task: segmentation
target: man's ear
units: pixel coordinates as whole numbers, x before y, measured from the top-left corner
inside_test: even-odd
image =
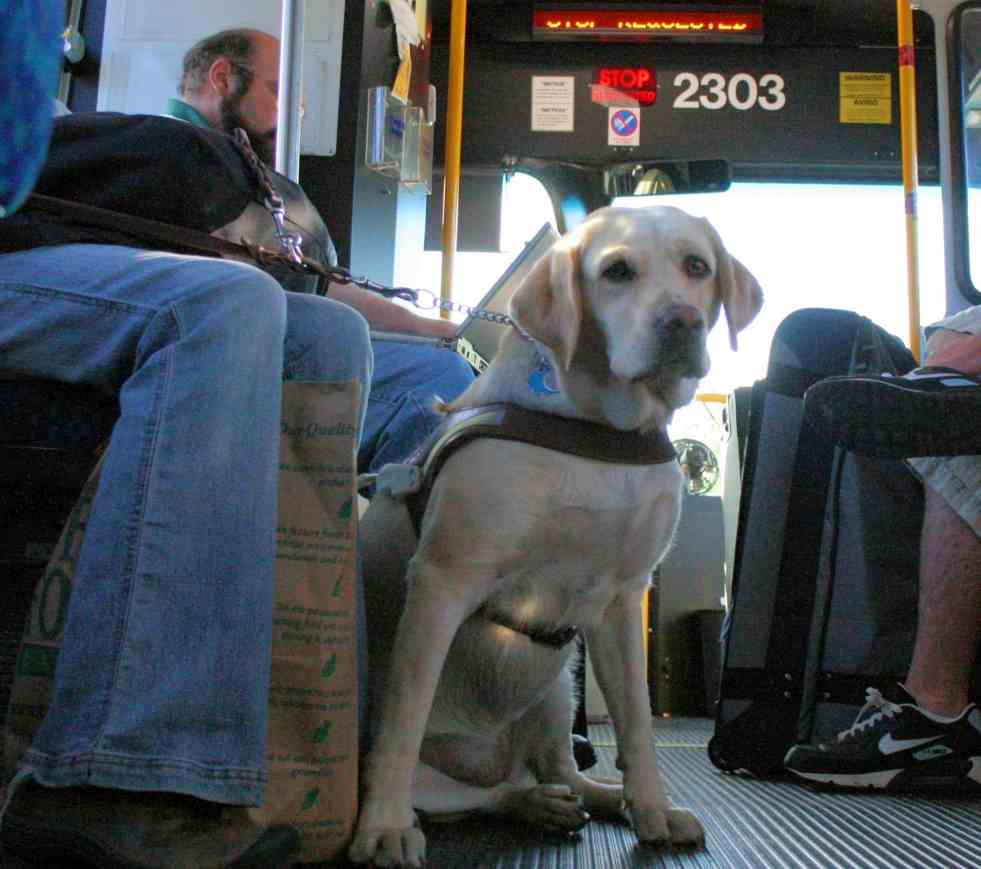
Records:
[[[231,62],[228,58],[220,56],[213,62],[208,71],[207,80],[212,90],[222,98],[229,96],[234,88],[234,71]]]
[[[569,370],[578,342],[582,319],[582,302],[579,246],[562,238],[535,264],[510,301],[509,314],[521,331],[540,341],[554,352],[565,370]]]
[[[718,234],[708,221],[703,219],[715,244],[718,264],[718,287],[729,330],[730,345],[733,351],[737,350],[737,333],[743,329],[754,319],[761,309],[763,301],[762,287],[749,270],[726,250]]]

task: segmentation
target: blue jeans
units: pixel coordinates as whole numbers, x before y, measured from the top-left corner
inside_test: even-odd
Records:
[[[456,352],[426,343],[372,338],[374,369],[363,436],[358,458],[359,472],[377,472],[384,464],[402,461],[439,425],[441,418],[434,408],[434,401],[437,397],[447,402],[454,400],[473,382],[475,375],[468,363]]]
[[[0,255],[0,374],[92,384],[119,396],[121,414],[111,438],[78,563],[51,709],[21,769],[47,786],[92,785],[120,789],[181,792],[219,803],[257,804],[263,796],[272,614],[281,379],[370,381],[372,368],[367,323],[350,308],[321,298],[285,293],[273,279],[248,265],[113,246],[71,245]]]

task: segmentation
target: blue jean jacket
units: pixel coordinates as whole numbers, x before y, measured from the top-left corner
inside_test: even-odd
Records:
[[[14,211],[21,204],[35,182],[45,156],[52,118],[52,99],[55,94],[61,45],[58,36],[58,13],[61,4],[19,0],[0,0],[0,218]]]

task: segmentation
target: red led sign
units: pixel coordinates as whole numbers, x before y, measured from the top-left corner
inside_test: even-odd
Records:
[[[537,40],[572,40],[629,41],[663,39],[683,41],[761,42],[764,34],[762,7],[710,7],[650,6],[617,8],[559,7],[536,7],[533,14],[532,37]]]
[[[651,105],[656,102],[657,92],[656,76],[653,69],[648,68],[626,67],[608,67],[597,69],[593,84],[593,101],[605,105],[624,105],[623,96],[640,106]]]

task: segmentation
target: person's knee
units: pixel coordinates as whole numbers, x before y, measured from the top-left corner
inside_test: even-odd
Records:
[[[474,381],[476,376],[474,370],[470,365],[462,356],[455,352],[451,351],[447,353],[446,368],[446,377],[448,382],[453,385],[459,387],[459,391],[462,391]]]
[[[327,380],[356,379],[363,383],[370,382],[372,374],[372,357],[368,325],[363,316],[347,305],[319,297],[289,293],[287,297],[287,316],[284,370],[286,379]]]
[[[144,350],[149,351],[162,344],[180,341],[201,365],[218,366],[222,370],[270,365],[278,371],[281,365],[286,324],[286,306],[283,292],[275,280],[260,270],[237,263],[189,258],[163,262],[156,279],[180,288],[156,310],[141,340]]]
[[[971,374],[981,373],[981,335],[967,333],[940,328],[931,334],[926,344],[926,364],[953,368],[964,373]]]
[[[429,384],[433,397],[448,403],[454,401],[474,382],[475,374],[472,368],[461,355],[452,350],[435,349],[427,363],[431,379]]]
[[[457,352],[431,345],[398,341],[381,341],[375,343],[377,378],[382,382],[384,391],[409,392],[423,396],[427,399],[437,396],[446,401],[452,401],[472,383],[475,377],[472,368]]]
[[[287,327],[287,308],[283,290],[272,277],[256,269],[229,271],[222,282],[221,297],[217,314],[221,321],[221,329],[231,342],[254,355],[263,355],[267,352],[281,352]]]

